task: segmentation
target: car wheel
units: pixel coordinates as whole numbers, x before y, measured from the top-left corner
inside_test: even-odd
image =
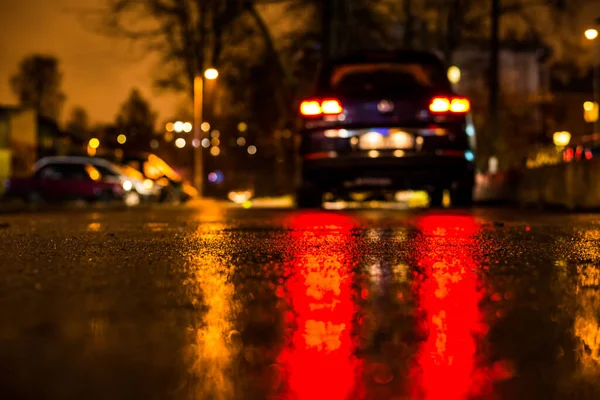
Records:
[[[323,192],[314,185],[305,183],[301,187],[296,193],[296,204],[297,208],[302,209],[308,209],[321,208],[323,204]]]
[[[31,191],[33,192],[28,193],[26,197],[26,202],[30,204],[37,205],[44,203],[44,199],[40,192],[36,191]]]
[[[437,187],[430,190],[429,191],[429,206],[432,208],[441,208],[443,204],[444,190],[445,189]]]
[[[451,192],[451,203],[453,208],[470,208],[473,204],[473,188],[470,186],[461,186],[454,188]]]
[[[112,190],[104,190],[98,197],[98,201],[102,203],[108,204],[115,200],[115,196]]]

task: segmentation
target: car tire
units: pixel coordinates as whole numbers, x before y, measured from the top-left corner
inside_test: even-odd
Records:
[[[113,191],[111,190],[105,190],[98,196],[97,200],[101,203],[108,204],[112,203],[115,199],[115,195]]]
[[[444,189],[439,187],[437,187],[430,190],[429,191],[429,207],[432,208],[441,208],[443,205]]]
[[[473,186],[460,186],[455,188],[451,192],[451,204],[453,208],[468,208],[472,207],[473,203]]]
[[[296,195],[296,205],[298,209],[314,209],[321,208],[323,204],[323,191],[319,190],[315,185],[305,183],[297,190]]]
[[[40,192],[36,191],[32,191],[25,196],[25,199],[28,204],[37,205],[41,205],[44,201],[44,199]]]

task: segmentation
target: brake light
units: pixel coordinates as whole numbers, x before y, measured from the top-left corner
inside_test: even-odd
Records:
[[[300,111],[303,116],[337,115],[343,113],[343,108],[339,100],[333,99],[325,99],[323,100],[306,100],[301,103],[300,107]]]
[[[461,114],[468,113],[471,109],[470,105],[470,101],[466,98],[462,97],[455,97],[451,98],[445,97],[436,97],[432,99],[430,104],[429,109],[432,113],[452,113]]]
[[[337,115],[342,113],[343,109],[339,101],[334,99],[326,99],[328,100],[324,100],[321,104],[321,109],[323,113],[323,114],[330,115]]]
[[[318,101],[311,100],[309,101],[304,101],[301,103],[300,110],[302,115],[307,116],[316,116],[321,115],[322,112],[320,104]]]
[[[431,112],[437,113],[441,113],[448,112],[450,109],[450,100],[447,98],[434,98],[431,102],[429,108]]]
[[[470,111],[470,102],[468,99],[464,98],[455,98],[451,101],[450,110],[451,112],[456,113],[466,113]]]

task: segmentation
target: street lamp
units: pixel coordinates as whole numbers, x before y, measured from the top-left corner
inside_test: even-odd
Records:
[[[562,132],[558,132],[554,133],[553,137],[553,141],[556,147],[565,147],[569,145],[571,139],[571,135],[569,132],[565,131],[560,131]]]
[[[204,77],[209,80],[215,80],[218,76],[219,74],[217,70],[213,68],[210,68],[206,70],[204,74]]]
[[[585,35],[588,40],[594,40],[598,37],[599,33],[597,29],[589,29],[585,31]]]
[[[95,156],[100,145],[100,142],[98,138],[91,138],[88,143],[87,152],[89,156]]]
[[[194,138],[199,143],[202,139],[203,112],[204,104],[203,98],[204,92],[204,79],[211,80],[215,80],[219,74],[215,68],[209,68],[202,74],[196,74],[194,81],[194,122],[193,126],[194,130]],[[199,147],[193,147],[194,155],[194,183],[196,188],[202,197],[203,179],[202,147],[198,146]]]
[[[448,70],[447,72],[448,78],[451,83],[455,85],[459,83],[461,78],[461,71],[459,67],[455,66],[451,66]]]
[[[593,104],[598,105],[599,101],[600,89],[600,85],[599,68],[598,63],[600,63],[598,51],[600,47],[597,43],[593,43],[594,50],[593,73]],[[598,29],[589,29],[585,31],[585,36],[589,41],[594,41],[598,38],[599,34]],[[593,133],[598,133],[598,118],[593,123]]]

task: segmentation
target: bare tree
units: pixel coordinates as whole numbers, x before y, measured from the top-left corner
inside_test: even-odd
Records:
[[[66,125],[67,131],[68,131],[82,139],[87,139],[89,135],[90,130],[90,126],[89,119],[87,112],[84,108],[80,106],[76,106],[71,110],[71,114],[69,119]]]
[[[115,125],[119,134],[125,134],[127,138],[127,146],[138,149],[147,149],[149,145],[150,141],[154,134],[157,115],[151,108],[147,100],[143,98],[138,89],[132,89],[128,98],[122,105],[120,110],[116,118]]]
[[[40,115],[57,120],[59,117],[65,100],[65,96],[61,89],[62,81],[62,74],[59,69],[59,62],[55,57],[46,55],[34,54],[23,59],[19,65],[18,72],[11,77],[10,82],[13,91],[19,99],[21,106],[35,109]]]

